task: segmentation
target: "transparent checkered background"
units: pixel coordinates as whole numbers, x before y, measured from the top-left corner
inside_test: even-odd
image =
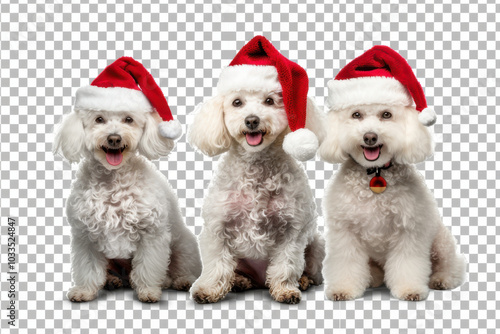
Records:
[[[158,331],[175,333],[246,332],[288,332],[292,333],[351,332],[362,328],[378,333],[481,331],[491,333],[500,327],[499,258],[499,229],[496,223],[499,212],[499,121],[498,111],[500,52],[500,5],[494,1],[468,1],[440,4],[429,1],[425,4],[356,3],[351,5],[318,3],[314,4],[246,4],[242,2],[171,4],[146,3],[129,0],[115,4],[60,1],[44,4],[2,0],[0,5],[1,223],[5,226],[7,216],[19,217],[19,301],[18,326],[12,333],[38,332],[45,328],[50,332],[117,333]],[[424,302],[406,302],[395,300],[385,288],[368,290],[363,298],[349,302],[325,301],[323,285],[304,293],[300,305],[283,305],[272,301],[267,291],[261,290],[229,295],[224,301],[214,305],[197,305],[183,292],[165,291],[161,302],[153,305],[139,303],[132,291],[103,292],[97,300],[89,303],[73,304],[66,299],[65,293],[71,285],[70,266],[70,230],[62,212],[75,169],[51,154],[53,125],[71,108],[76,89],[89,83],[112,61],[123,55],[131,56],[143,63],[158,81],[176,117],[185,125],[191,119],[187,114],[205,97],[212,95],[222,67],[227,65],[241,47],[256,34],[264,34],[287,56],[307,69],[310,79],[310,93],[322,104],[326,93],[325,84],[349,61],[376,44],[385,44],[399,51],[409,61],[424,88],[430,106],[434,106],[439,116],[435,130],[437,143],[435,156],[419,166],[436,197],[446,225],[450,226],[469,262],[468,282],[453,291],[433,291]],[[183,136],[168,160],[157,163],[177,191],[187,224],[197,234],[201,232],[200,206],[214,166],[214,160],[195,154]],[[326,183],[338,167],[312,160],[305,165],[320,208]],[[2,334],[6,328],[6,269],[2,267],[1,321]],[[2,266],[5,262],[5,230],[2,226]]]

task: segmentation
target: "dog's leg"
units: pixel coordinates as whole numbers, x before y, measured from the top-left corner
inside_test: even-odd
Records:
[[[270,294],[276,301],[289,304],[296,304],[300,302],[301,298],[301,293],[298,287],[301,276],[304,270],[305,264],[304,252],[306,245],[306,240],[300,240],[300,234],[293,242],[289,242],[289,239],[278,245],[275,248],[270,256],[269,265],[267,271],[266,283],[269,287]]]
[[[326,257],[324,263],[325,294],[328,299],[338,301],[355,299],[361,297],[371,281],[370,269],[368,264],[369,257],[365,249],[357,237],[350,232],[343,229],[330,228],[326,236],[327,245]]]
[[[299,282],[299,287],[303,290],[307,290],[309,284],[319,285],[323,283],[322,269],[322,265],[325,255],[325,242],[323,237],[316,231],[312,240],[306,248],[305,251],[305,267],[304,272]]]
[[[169,232],[163,231],[159,234],[155,233],[143,235],[139,245],[134,255],[132,262],[132,271],[130,275],[130,283],[137,293],[139,300],[143,302],[158,302],[162,294],[162,289],[166,276],[171,254],[170,243],[171,241]]]
[[[388,253],[386,262],[384,267],[385,275],[385,281],[387,286],[395,297],[403,300],[416,301],[426,299],[429,291],[428,283],[431,272],[430,249],[430,244],[427,242],[422,242],[422,238],[416,238],[409,233],[402,236],[396,245]]]
[[[205,227],[199,237],[201,254],[203,265],[203,269],[201,275],[191,288],[191,295],[194,300],[199,303],[214,303],[224,298],[231,289],[233,284],[235,275],[234,271],[237,265],[236,259],[229,248],[225,240],[216,235]]]
[[[198,244],[194,235],[186,228],[184,228],[179,238],[172,247],[171,261],[169,266],[168,273],[172,281],[170,286],[174,289],[184,291],[188,291],[192,285],[200,275],[202,268]]]
[[[369,263],[371,276],[370,287],[375,288],[380,287],[384,282],[384,273],[383,269],[377,262],[370,258]]]
[[[429,287],[433,289],[443,290],[444,289],[453,289],[460,285],[464,281],[466,264],[465,259],[462,255],[457,254],[455,240],[450,231],[442,223],[433,243],[431,252],[432,272],[429,283]]]
[[[72,248],[71,259],[72,267],[72,274],[75,285],[68,291],[67,295],[68,299],[74,302],[83,302],[95,299],[99,290],[103,287],[106,281],[106,269],[108,262],[104,255],[96,250],[94,245],[85,233],[80,233],[78,229],[72,228],[73,233],[71,242]]]

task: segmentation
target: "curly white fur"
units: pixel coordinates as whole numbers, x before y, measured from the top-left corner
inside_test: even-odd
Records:
[[[203,265],[203,272],[191,289],[192,298],[200,303],[217,302],[229,292],[235,279],[235,270],[242,261],[253,264],[252,270],[257,271],[257,276],[265,277],[265,283],[274,299],[281,302],[295,303],[301,300],[297,282],[303,273],[316,284],[322,284],[321,265],[324,254],[323,238],[317,232],[315,202],[303,167],[283,150],[283,139],[289,132],[286,115],[279,94],[275,92],[251,91],[243,90],[209,100],[199,108],[188,133],[190,143],[204,153],[211,156],[228,151],[221,159],[205,199],[202,213],[205,223],[199,239]],[[258,130],[266,131],[262,143],[257,146],[250,146],[245,139],[245,118],[250,115],[258,116],[260,121]],[[308,111],[310,129],[321,134],[321,121],[311,121],[313,117],[322,117],[316,110]],[[239,108],[232,105],[237,98],[244,103]],[[269,96],[276,102],[270,106],[264,103]]]
[[[335,300],[355,299],[362,296],[366,288],[375,281],[373,263],[385,271],[385,282],[395,297],[407,300],[419,300],[427,298],[429,287],[436,289],[453,289],[464,282],[466,262],[463,256],[457,253],[455,239],[443,224],[435,201],[423,178],[412,164],[422,161],[433,153],[431,133],[418,120],[418,113],[414,108],[374,104],[332,111],[328,113],[327,135],[318,152],[325,161],[343,164],[328,187],[323,204],[325,214],[327,253],[324,264],[325,290],[327,298]],[[383,144],[379,158],[374,161],[367,161],[363,154],[363,136],[367,131],[378,134],[377,145]],[[381,175],[387,182],[387,189],[378,195],[370,190],[369,183],[374,174],[367,176],[367,168],[385,166],[390,160],[394,166],[381,171]],[[393,116],[387,119],[382,117],[384,112],[390,112]],[[361,118],[352,118],[354,112],[360,112]]]
[[[152,159],[167,155],[173,148],[175,142],[159,135],[158,124],[162,120],[156,113],[91,111],[76,109],[66,116],[57,131],[54,146],[54,153],[61,155],[71,162],[79,162],[82,158],[66,208],[68,220],[72,228],[72,273],[75,286],[68,291],[68,298],[73,301],[88,301],[94,299],[106,282],[106,270],[109,259],[132,259],[131,283],[135,288],[141,301],[156,302],[161,298],[161,288],[170,286],[182,289],[194,282],[201,272],[201,263],[196,239],[183,222],[177,198],[167,180],[146,157]],[[123,161],[117,166],[110,165],[102,148],[109,134],[121,135],[123,147]],[[103,122],[97,123],[96,118],[102,116]],[[125,121],[127,117],[132,118],[132,122]]]

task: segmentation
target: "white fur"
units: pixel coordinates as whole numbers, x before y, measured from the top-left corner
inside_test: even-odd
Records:
[[[426,107],[428,108],[423,109],[418,116],[419,121],[425,126],[431,126],[435,124],[437,119],[436,113],[435,112],[433,108],[432,108]]]
[[[452,289],[464,282],[466,264],[463,257],[457,253],[455,241],[449,230],[443,225],[436,203],[424,180],[412,164],[422,161],[432,153],[432,139],[429,131],[418,120],[418,113],[414,108],[376,104],[331,111],[328,116],[327,135],[319,150],[320,156],[327,161],[342,164],[339,171],[329,184],[323,204],[325,214],[327,253],[324,265],[325,290],[327,298],[335,300],[355,299],[361,296],[372,281],[369,262],[371,258],[385,270],[385,282],[395,297],[408,300],[421,300],[427,297],[429,288]],[[378,136],[378,142],[383,144],[380,157],[374,162],[367,161],[362,153],[363,135],[367,132],[375,132]],[[387,182],[387,189],[381,194],[372,193],[368,185],[374,174],[367,176],[367,168],[384,166],[390,160],[394,166],[381,171],[381,175]],[[386,111],[392,113],[392,117],[386,120],[380,116]],[[357,111],[362,115],[362,119],[353,119],[352,114]]]
[[[182,134],[182,127],[179,121],[177,120],[172,120],[170,121],[162,121],[158,126],[159,131],[161,136],[172,139],[178,139]]]
[[[253,90],[274,91],[281,90],[281,86],[278,79],[278,72],[274,66],[252,65],[232,65],[234,66],[229,66],[223,69],[220,75],[217,87],[217,94],[222,95],[226,94],[232,91],[245,90]]]
[[[84,110],[76,110],[65,117],[57,131],[53,153],[62,155],[71,162],[81,161],[66,208],[68,221],[72,228],[72,271],[75,286],[68,291],[68,298],[73,301],[86,301],[94,299],[106,281],[106,269],[109,259],[132,259],[132,270],[130,278],[140,300],[151,302],[158,301],[166,282],[192,283],[200,275],[201,265],[196,239],[183,222],[176,195],[164,175],[156,170],[155,166],[145,158],[154,159],[168,154],[174,146],[173,140],[161,137],[158,131],[158,124],[162,119],[155,113],[131,112],[100,112]],[[110,134],[121,134],[123,144],[127,147],[123,153],[124,158],[120,166],[112,166],[107,163],[102,147]],[[96,123],[96,117],[102,117],[106,122]],[[126,117],[132,117],[133,123],[125,122]]]
[[[316,220],[317,216],[315,202],[303,167],[283,150],[283,139],[289,131],[286,115],[279,93],[243,90],[215,98],[204,104],[196,115],[188,133],[189,143],[207,154],[212,155],[228,151],[221,159],[204,201],[202,213],[205,223],[199,239],[204,272],[191,288],[191,295],[197,302],[216,302],[224,297],[231,288],[235,277],[235,269],[239,259],[261,260],[267,262],[266,282],[274,299],[283,302],[297,302],[300,298],[300,292],[297,288],[299,279],[304,271],[318,284],[322,283],[321,264],[324,253],[322,239],[317,230]],[[244,120],[249,114],[260,117],[259,129],[266,131],[263,143],[256,147],[248,145],[242,131],[246,130]],[[244,104],[240,107],[233,107],[232,102],[239,98]],[[264,103],[267,97],[272,97],[276,103],[270,106]],[[320,117],[319,113],[315,110],[308,113],[308,117]],[[307,123],[317,126],[321,121],[311,120]]]
[[[351,107],[355,105],[382,103],[391,105],[410,106],[413,104],[413,100],[407,89],[396,79],[388,77],[362,77],[343,80],[331,80],[327,83],[329,92],[326,104],[328,108],[337,110]]]
[[[100,110],[127,112],[152,112],[153,110],[152,105],[142,92],[143,91],[120,87],[108,87],[108,88],[93,86],[86,86],[78,89],[76,93],[75,105],[75,109]]]

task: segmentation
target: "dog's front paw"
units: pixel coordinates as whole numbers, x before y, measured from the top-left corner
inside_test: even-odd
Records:
[[[325,289],[325,294],[327,299],[334,301],[342,301],[353,300],[362,296],[364,292],[364,289],[347,288],[333,287],[326,286]]]
[[[401,300],[412,301],[417,301],[424,300],[427,298],[429,291],[428,287],[424,286],[418,288],[395,289],[391,289],[392,294],[397,298]]]
[[[315,284],[314,280],[303,274],[299,280],[299,289],[302,291],[306,291],[311,285]]]
[[[148,303],[154,303],[158,302],[161,298],[162,293],[162,289],[159,287],[147,287],[145,288],[141,288],[136,290],[137,292],[138,298],[141,302]]]
[[[67,294],[68,299],[73,302],[85,302],[93,300],[97,297],[97,290],[94,290],[86,287],[76,286],[70,289]]]
[[[223,299],[230,290],[218,285],[209,287],[200,285],[195,282],[190,290],[192,299],[198,303],[202,304],[211,303],[215,303]]]
[[[171,286],[173,289],[181,291],[189,291],[192,285],[196,280],[196,277],[190,275],[188,276],[183,276],[175,278],[172,283]]]
[[[430,278],[429,283],[429,288],[437,290],[446,290],[455,288],[452,278],[447,275],[446,274],[441,272],[438,272],[433,274]]]
[[[299,289],[295,287],[292,287],[280,286],[275,288],[271,287],[270,289],[270,293],[273,299],[277,301],[277,302],[289,304],[298,304],[301,300],[301,293]]]

